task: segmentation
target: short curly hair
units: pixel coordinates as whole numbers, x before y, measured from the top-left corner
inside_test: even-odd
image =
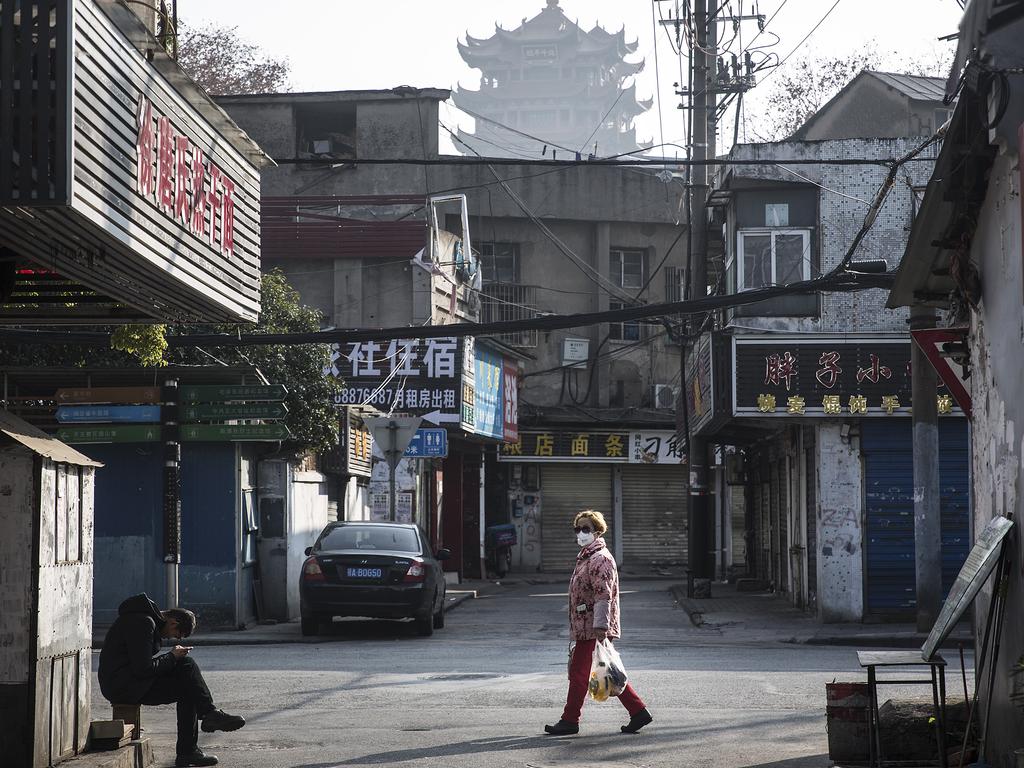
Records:
[[[583,520],[590,522],[597,535],[602,535],[607,532],[608,526],[602,513],[591,509],[587,509],[576,514],[573,521],[573,526],[577,527],[582,519]]]
[[[162,612],[164,619],[176,619],[181,638],[187,638],[194,632],[197,625],[197,620],[195,614],[190,610],[179,608],[171,608]]]

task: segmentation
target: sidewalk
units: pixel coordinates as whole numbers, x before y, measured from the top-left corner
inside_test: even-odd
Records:
[[[686,597],[686,584],[677,584],[670,588],[674,600],[688,615],[694,626],[707,633],[708,637],[733,642],[774,642],[798,644],[873,647],[919,648],[925,642],[926,634],[918,633],[914,624],[892,623],[865,624],[861,623],[839,623],[823,624],[816,618],[794,607],[785,597],[766,592],[739,592],[733,584],[715,582],[712,586],[710,599],[695,599]],[[967,649],[974,646],[969,624],[964,623],[954,631],[946,642],[951,647],[962,641]]]
[[[324,642],[330,639],[320,636],[302,637],[299,622],[295,621],[254,625],[242,630],[229,630],[198,632],[188,638],[188,644],[195,647],[247,645],[267,645],[297,643],[312,644]],[[474,599],[489,587],[495,586],[490,582],[465,582],[456,586],[448,586],[445,613],[468,600]],[[95,628],[92,647],[95,651],[101,649],[107,627]]]

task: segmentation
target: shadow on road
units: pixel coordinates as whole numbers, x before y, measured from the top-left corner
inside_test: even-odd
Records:
[[[824,768],[832,764],[827,754],[819,754],[787,759],[766,763],[759,763],[755,765],[744,766],[743,768]]]

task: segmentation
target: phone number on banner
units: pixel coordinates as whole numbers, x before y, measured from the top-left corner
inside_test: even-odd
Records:
[[[336,405],[378,405],[393,406],[402,409],[421,409],[454,410],[456,406],[456,389],[389,389],[378,390],[372,387],[348,387],[335,394],[334,401]]]

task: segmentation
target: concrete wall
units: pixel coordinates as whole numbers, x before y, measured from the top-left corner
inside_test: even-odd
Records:
[[[318,472],[298,471],[292,464],[289,468],[289,509],[287,533],[287,606],[289,619],[297,618],[300,614],[298,581],[302,565],[306,557],[304,550],[312,545],[327,523],[327,489],[326,478]]]
[[[979,313],[973,313],[970,342],[973,372],[971,378],[974,417],[972,422],[974,530],[979,531],[995,516],[1013,514],[1019,527],[1024,516],[1024,496],[1021,492],[1021,474],[1024,469],[1024,379],[1020,376],[1024,359],[1020,348],[1024,323],[1022,308],[1022,240],[1019,157],[1016,152],[1003,150],[992,169],[987,197],[976,229],[971,256],[980,269],[983,294]],[[996,765],[1011,748],[1020,746],[1022,712],[1007,699],[1014,683],[1007,673],[1024,652],[1024,616],[1019,609],[1024,602],[1024,579],[1019,565],[1024,559],[1024,538],[1017,532],[1009,537],[1011,572],[1002,641],[992,698],[988,760]],[[975,601],[977,642],[980,647],[991,591],[986,587]]]
[[[797,174],[820,186],[819,244],[820,272],[826,273],[841,261],[862,224],[870,203],[887,175],[886,167],[870,165],[765,165],[744,169],[742,174],[780,181],[798,181]],[[749,328],[808,333],[832,333],[878,331],[906,331],[907,310],[886,310],[887,290],[871,290],[852,293],[834,293],[823,295],[821,316],[817,318],[742,318],[742,325]],[[926,160],[907,163],[885,201],[874,224],[854,255],[854,259],[884,259],[890,270],[895,269],[903,255],[914,211],[912,191],[905,178],[914,186],[925,186],[934,164]],[[736,146],[730,156],[740,159],[791,159],[896,158],[906,154],[920,142],[916,139],[850,139],[841,141],[799,142]],[[920,156],[933,161],[936,151],[931,148]],[[726,246],[734,253],[735,241]]]
[[[818,481],[818,502],[816,511],[817,575],[819,617],[826,622],[861,621],[863,614],[863,525],[864,521],[862,467],[858,441],[854,438],[842,439],[840,423],[824,423],[818,426],[816,446]]]
[[[855,137],[897,137],[918,134],[909,131],[910,104],[907,98],[886,85],[875,77],[865,75],[849,89],[842,93],[823,110],[800,137],[807,141]]]

